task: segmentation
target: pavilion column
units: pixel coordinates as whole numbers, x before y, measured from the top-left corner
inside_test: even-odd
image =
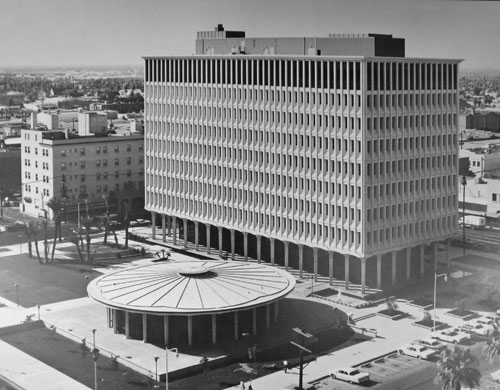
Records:
[[[148,339],[147,338],[147,314],[143,313],[145,314],[142,314],[142,318],[143,342],[146,343]]]
[[[151,212],[152,222],[152,239],[156,239],[156,212]]]
[[[113,328],[113,332],[114,334],[118,333],[117,322],[117,309],[112,309],[112,316]]]
[[[188,326],[188,345],[191,346],[192,346],[193,336],[193,318],[192,316],[188,316],[187,318]]]
[[[210,233],[211,233],[210,224],[206,223],[206,238],[207,254],[210,254],[211,250],[211,246]]]
[[[195,221],[194,223],[195,227],[195,250],[198,251],[199,251],[199,222]]]
[[[234,312],[234,339],[237,340],[239,339],[239,335],[238,316],[238,311]]]
[[[167,346],[169,343],[169,317],[168,315],[164,315],[163,318],[164,336],[164,344]]]
[[[253,335],[256,335],[257,333],[257,312],[256,308],[253,308],[252,311],[252,319],[253,331]]]
[[[420,277],[423,278],[424,278],[425,274],[425,244],[421,245],[419,249],[420,251],[419,262],[420,260]]]
[[[382,254],[378,254],[376,255],[377,261],[377,289],[379,289],[380,290],[382,286],[382,272],[381,274],[382,268]]]
[[[257,260],[260,265],[261,262],[261,241],[262,237],[259,235],[256,236],[257,244]]]
[[[218,227],[218,233],[219,251],[219,257],[222,257],[223,247],[223,236],[222,238],[223,229],[222,227]]]
[[[247,263],[248,259],[248,233],[246,232],[243,233],[244,239],[244,259]]]
[[[411,248],[407,248],[406,251],[406,278],[407,282],[409,282],[411,277],[411,253],[412,249]]]
[[[187,219],[184,218],[183,221],[183,228],[184,244],[184,248],[187,248],[188,230],[188,223]]]
[[[176,245],[177,245],[177,219],[174,215],[172,218],[172,222],[173,238],[173,244]]]
[[[397,268],[396,270],[397,265],[397,261],[396,263],[397,257],[397,251],[393,251],[391,252],[392,270],[392,285],[395,285],[396,283],[396,274]]]
[[[216,344],[217,340],[217,319],[216,314],[212,314],[212,343],[215,344]]]
[[[279,301],[275,301],[274,304],[274,323],[276,324],[278,322],[279,310]]]
[[[333,281],[333,273],[334,257],[334,253],[333,251],[329,251],[329,284],[332,285]]]
[[[303,276],[303,249],[304,245],[302,244],[300,244],[298,245],[299,249],[299,277],[302,278]]]
[[[284,241],[284,258],[285,270],[288,271],[289,265],[289,243],[290,242]]]
[[[365,258],[360,258],[361,264],[361,292],[364,296],[365,293],[366,281],[366,263],[367,259]]]
[[[163,213],[161,216],[162,232],[162,242],[166,242],[166,217]]]
[[[125,335],[127,339],[130,338],[130,329],[129,312],[127,311],[124,312],[125,316]]]
[[[439,242],[435,242],[431,244],[432,251],[432,255],[433,263],[434,273],[437,273],[438,267],[438,256]]]
[[[234,260],[235,258],[235,230],[233,229],[230,230],[231,244],[231,259]]]
[[[344,269],[345,277],[344,275],[345,283],[345,288],[348,289],[349,289],[349,280],[350,274],[349,276],[350,266],[349,262],[350,258],[350,255],[348,254],[344,254]]]
[[[270,261],[272,266],[276,265],[275,264],[275,240],[274,238],[270,238]]]
[[[318,274],[318,248],[313,248],[313,265],[314,277],[314,281],[317,282]]]

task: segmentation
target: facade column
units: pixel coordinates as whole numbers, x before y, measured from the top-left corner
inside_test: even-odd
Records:
[[[183,221],[184,245],[185,250],[187,248],[188,230],[188,223],[187,219],[184,218]]]
[[[237,340],[239,339],[239,335],[238,318],[238,311],[234,312],[234,339]]]
[[[274,238],[270,238],[270,262],[273,267],[275,264],[275,240]]]
[[[161,216],[162,232],[162,242],[166,242],[166,217],[163,213]]]
[[[194,222],[195,228],[195,250],[198,251],[199,251],[199,222],[195,221],[197,222]]]
[[[193,328],[192,324],[193,318],[192,316],[188,316],[187,318],[188,322],[188,345],[191,346],[192,346],[193,332]]]
[[[247,263],[248,261],[248,233],[246,232],[243,233],[244,239],[244,259]]]
[[[289,265],[289,242],[285,241],[284,242],[284,260],[285,270],[288,271]]]
[[[424,278],[425,274],[425,244],[421,245],[419,249],[420,251],[420,277],[423,278]]]
[[[164,333],[164,342],[165,346],[168,346],[169,342],[169,319],[168,315],[164,315],[163,319]]]
[[[302,244],[300,244],[298,245],[299,249],[299,276],[302,280],[303,276],[303,249],[304,245]]]
[[[207,254],[210,254],[211,250],[211,246],[210,233],[211,233],[210,224],[207,223],[206,226],[206,238]]]
[[[397,251],[393,251],[391,252],[392,270],[392,285],[395,285],[396,283],[396,274],[397,268],[396,270],[397,264]]]
[[[377,289],[381,290],[382,285],[382,281],[381,276],[382,276],[381,272],[382,268],[382,254],[378,254],[376,255],[377,261]]]
[[[345,289],[349,289],[349,274],[350,268],[349,264],[350,256],[349,254],[344,254],[344,261],[345,285]]]
[[[446,265],[447,271],[446,271],[448,275],[449,276],[451,269],[451,260],[450,256],[451,244],[451,239],[447,239],[446,242]]]
[[[332,285],[333,281],[333,273],[334,257],[334,253],[333,251],[329,251],[329,284]]]
[[[130,329],[129,312],[127,311],[124,312],[125,316],[125,335],[127,339],[130,338]]]
[[[167,231],[167,235],[170,236],[171,236],[172,232],[172,222],[171,217],[167,216],[166,215]]]
[[[222,227],[218,227],[218,233],[219,251],[219,257],[222,257],[223,247],[223,236],[222,238],[223,229]]]
[[[438,256],[439,242],[435,242],[431,244],[432,246],[432,255],[433,263],[434,273],[437,273],[438,267]]]
[[[152,239],[156,239],[156,212],[151,212],[152,222],[152,226],[151,224],[152,230]]]
[[[177,219],[174,215],[172,218],[172,219],[173,243],[175,245],[177,245]]]
[[[278,322],[279,310],[279,301],[275,301],[274,304],[274,323],[276,324]]]
[[[231,259],[234,260],[235,258],[235,230],[233,229],[230,230],[231,246]]]
[[[317,282],[318,274],[318,248],[313,248],[313,265],[314,277],[314,281]]]
[[[142,315],[142,319],[143,335],[143,342],[146,343],[147,343],[147,314],[143,313]]]
[[[262,237],[259,235],[256,236],[257,242],[257,260],[260,265],[261,262],[261,241]]]
[[[257,312],[256,308],[253,308],[252,311],[252,319],[253,331],[253,335],[256,335],[257,333]]]
[[[113,329],[113,333],[116,334],[118,333],[117,322],[117,309],[112,309],[112,313]]]
[[[411,253],[412,249],[411,248],[407,248],[406,251],[406,279],[408,283],[410,281],[411,273]]]
[[[270,304],[266,305],[266,329],[269,330],[270,328]]]
[[[215,344],[216,344],[217,340],[217,319],[216,314],[212,314],[212,343]]]
[[[361,292],[364,296],[365,293],[366,281],[366,264],[367,258],[360,258],[361,264]]]

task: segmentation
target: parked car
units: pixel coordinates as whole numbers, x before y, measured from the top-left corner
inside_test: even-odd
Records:
[[[493,330],[493,326],[488,325],[484,325],[480,323],[474,322],[470,322],[459,327],[459,330],[465,333],[474,333],[479,335],[486,336]]]
[[[500,383],[500,370],[498,370],[496,371],[491,373],[491,376],[493,380]]]
[[[17,222],[14,223],[9,225],[8,224],[5,228],[7,232],[16,232],[23,231],[26,225],[24,223],[15,221]]]
[[[428,348],[439,352],[445,349],[447,349],[447,345],[440,342],[434,339],[430,338],[426,338],[424,339],[419,339],[414,342],[417,344],[419,344]]]
[[[492,317],[482,316],[481,317],[473,319],[468,323],[480,324],[484,326],[489,326],[493,327],[495,323],[495,321]]]
[[[428,359],[436,355],[437,352],[422,345],[414,344],[408,344],[402,346],[398,348],[398,352],[402,355],[406,355],[418,358],[419,359]]]
[[[431,339],[432,338],[448,342],[457,344],[465,341],[469,339],[470,339],[470,335],[459,331],[459,330],[455,328],[454,328],[443,330],[435,332],[434,331],[431,335]]]
[[[356,368],[352,367],[347,367],[349,368],[344,368],[333,371],[330,375],[332,379],[337,379],[349,382],[350,383],[356,383],[358,384],[363,383],[369,380],[369,373],[360,371]]]

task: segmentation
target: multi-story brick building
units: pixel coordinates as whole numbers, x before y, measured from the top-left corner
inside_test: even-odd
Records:
[[[404,58],[404,40],[387,35],[332,35],[327,38],[245,38],[244,32],[226,32],[219,26],[216,31],[198,33],[195,56],[145,57],[145,95],[146,209],[162,218],[162,236],[171,220],[174,229],[183,220],[184,232],[193,231],[196,246],[202,243],[282,264],[319,273],[361,284],[361,291],[369,284],[379,287],[424,273],[424,246],[432,244],[435,259],[438,243],[455,235],[457,227],[458,77],[459,60]]]

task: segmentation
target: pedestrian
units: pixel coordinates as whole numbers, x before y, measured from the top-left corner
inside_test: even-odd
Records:
[[[240,381],[240,386],[241,390],[245,390],[245,385],[243,381]]]
[[[285,359],[283,362],[283,364],[284,372],[287,373],[288,367],[288,363]]]
[[[252,383],[250,380],[248,387],[248,390],[253,390]]]

